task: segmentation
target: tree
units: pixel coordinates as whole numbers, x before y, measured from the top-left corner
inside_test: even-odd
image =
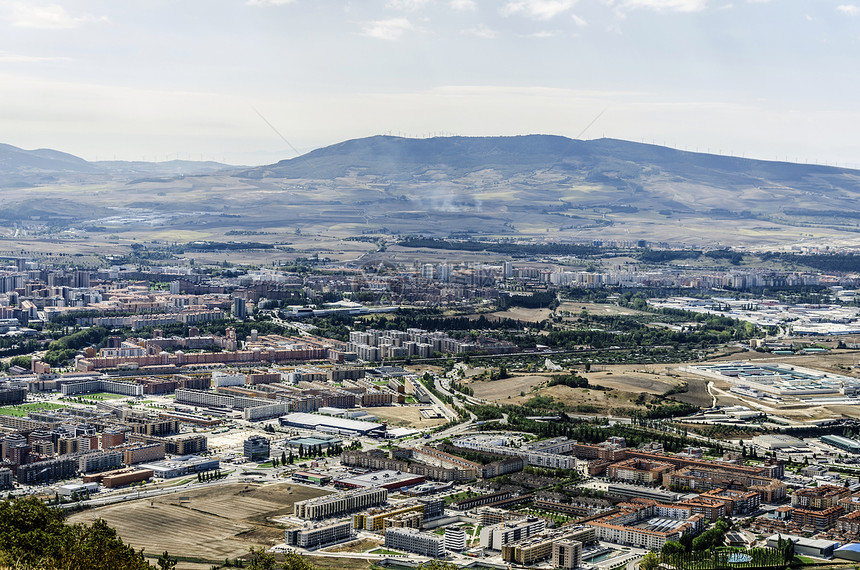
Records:
[[[282,465],[286,465],[288,462],[288,460],[285,452],[282,452],[281,459],[281,463]]]
[[[277,563],[275,555],[266,551],[263,547],[256,548],[252,547],[249,550],[250,563],[248,567],[251,570],[277,570]]]
[[[299,554],[291,551],[290,553],[286,554],[282,566],[283,570],[317,570],[316,567]]]
[[[167,551],[164,551],[157,561],[157,568],[160,570],[175,570],[178,560],[170,557]]]
[[[658,558],[653,551],[648,553],[640,560],[639,565],[642,570],[656,570],[659,564]]]

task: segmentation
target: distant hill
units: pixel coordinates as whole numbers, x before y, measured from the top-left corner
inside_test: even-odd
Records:
[[[71,154],[49,149],[26,150],[7,144],[0,144],[0,187],[17,187],[22,188],[61,181],[71,176],[83,183],[90,181],[87,177],[99,177],[103,179],[138,177],[169,177],[206,174],[237,168],[216,162],[174,161],[161,162],[125,161],[104,161],[90,162]]]
[[[662,171],[704,179],[725,180],[726,175],[736,182],[761,178],[791,180],[810,175],[833,174],[855,171],[830,167],[757,160],[682,151],[660,146],[606,138],[586,141],[551,135],[525,135],[509,137],[454,137],[419,139],[379,136],[351,140],[315,150],[302,156],[242,172],[247,176],[265,176],[289,178],[337,178],[356,171],[363,174],[401,178],[419,176],[429,170],[440,169],[453,176],[489,169],[509,174],[521,174],[532,169],[552,169],[580,173],[615,165],[627,165],[630,170],[622,173],[627,176],[642,175],[655,166]]]
[[[681,151],[660,146],[612,139],[576,140],[547,134],[504,137],[452,137],[421,139],[379,136],[346,141],[259,168],[233,167],[211,162],[90,162],[52,150],[26,151],[6,145],[0,146],[0,188],[32,188],[5,197],[9,219],[57,220],[61,224],[91,221],[94,226],[116,227],[120,225],[185,229],[191,218],[198,228],[227,228],[231,230],[310,232],[340,235],[405,234],[441,237],[454,236],[527,238],[535,241],[642,240],[716,246],[737,245],[760,246],[805,243],[835,244],[860,242],[860,171],[832,167],[757,160]],[[60,197],[79,207],[48,208],[51,185],[69,181]],[[73,194],[67,186],[82,188]]]
[[[368,190],[355,198],[379,199],[378,191],[419,204],[419,209],[449,209],[456,205],[478,205],[485,213],[497,205],[501,213],[519,208],[576,215],[575,210],[604,208],[605,212],[653,211],[665,216],[697,214],[721,217],[821,217],[828,218],[860,215],[860,171],[824,166],[757,160],[682,151],[659,146],[613,139],[582,141],[547,134],[506,137],[459,137],[418,139],[378,136],[342,142],[296,158],[232,174],[247,179],[337,180],[339,185],[349,187],[350,182]],[[434,196],[447,194],[438,207],[433,208]]]

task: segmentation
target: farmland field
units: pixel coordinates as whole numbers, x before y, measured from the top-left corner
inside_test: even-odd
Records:
[[[209,560],[220,560],[245,555],[251,546],[270,546],[283,542],[283,528],[269,519],[291,513],[295,502],[322,495],[327,493],[318,489],[283,483],[264,485],[250,485],[231,483],[183,492],[191,500],[180,505],[175,494],[117,504],[88,510],[68,517],[70,523],[83,522],[89,523],[98,518],[106,520],[125,542],[138,549],[143,548],[149,553],[159,553],[166,550],[173,555],[203,558]]]

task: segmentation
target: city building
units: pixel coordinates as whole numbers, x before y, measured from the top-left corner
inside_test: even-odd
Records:
[[[292,413],[279,418],[281,426],[290,426],[313,430],[325,433],[332,433],[350,435],[360,435],[376,437],[383,437],[387,427],[383,424],[371,422],[326,416],[317,414],[301,413]]]
[[[148,480],[152,478],[154,473],[152,470],[148,469],[125,468],[112,471],[92,474],[83,476],[83,482],[95,482],[99,483],[106,488],[116,488]]]
[[[152,462],[141,464],[139,468],[152,470],[155,478],[162,479],[167,479],[199,473],[216,470],[220,468],[220,462],[218,458],[208,457],[192,456],[186,456],[176,457],[169,460]]]
[[[766,543],[767,547],[772,548],[776,548],[780,540],[792,540],[795,544],[795,555],[810,556],[820,558],[831,559],[838,544],[834,541],[806,538],[800,536],[781,534],[775,534],[768,537]]]
[[[392,491],[421,484],[427,480],[423,477],[412,474],[389,470],[384,470],[357,475],[351,475],[340,477],[335,480],[335,484],[340,487],[347,488],[378,487],[382,487]]]
[[[353,490],[306,500],[295,503],[294,512],[297,517],[310,520],[328,518],[342,515],[383,504],[387,500],[388,492],[385,488],[374,487]]]
[[[267,438],[260,436],[252,436],[243,442],[243,453],[244,457],[251,461],[257,462],[268,460],[270,453],[270,443]]]
[[[446,526],[444,533],[444,547],[446,551],[457,552],[461,552],[466,549],[466,532],[461,526]]]
[[[826,435],[819,438],[821,442],[843,450],[853,454],[860,454],[860,441],[836,435]]]
[[[552,543],[552,564],[553,568],[571,570],[582,566],[582,543],[576,540],[562,539]]]
[[[530,536],[535,535],[546,529],[546,519],[535,517],[529,517],[527,518],[515,521],[504,522],[482,528],[480,534],[480,547],[488,549],[501,551],[503,546],[519,541]]]
[[[529,537],[516,543],[507,545],[502,548],[502,557],[504,561],[523,566],[531,566],[552,556],[553,544],[560,541],[577,541],[586,546],[597,542],[597,535],[594,528],[586,526],[567,526],[557,529],[549,530],[534,536]]]
[[[598,540],[654,550],[659,550],[668,541],[678,541],[684,534],[695,534],[704,528],[705,517],[700,514],[692,514],[690,508],[677,505],[663,505],[647,499],[618,504],[618,512],[586,523],[587,526],[595,527]]]
[[[385,547],[404,551],[433,558],[438,558],[443,557],[445,553],[443,537],[432,533],[423,532],[413,528],[396,528],[392,527],[385,530]]]
[[[638,458],[632,458],[610,465],[607,469],[607,476],[611,479],[636,484],[654,485],[662,483],[662,478],[665,473],[669,473],[675,470],[674,466],[668,463],[663,462],[651,461]]]
[[[822,485],[817,487],[797,489],[792,495],[791,500],[792,506],[814,510],[821,510],[830,508],[838,504],[839,500],[851,495],[851,491],[846,487],[831,485]]]
[[[332,478],[331,476],[312,471],[296,471],[290,477],[295,481],[301,483],[309,483],[324,486],[331,482]]]
[[[284,538],[287,545],[310,549],[332,544],[352,538],[352,525],[350,521],[340,521],[327,524],[319,524],[311,525],[299,528],[287,529],[284,533]]]

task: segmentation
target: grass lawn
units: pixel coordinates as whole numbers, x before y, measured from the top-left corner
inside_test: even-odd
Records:
[[[0,415],[20,417],[26,416],[29,412],[41,410],[52,410],[61,409],[68,406],[47,402],[42,402],[40,403],[36,403],[24,404],[13,406],[0,407]]]
[[[113,399],[120,399],[130,397],[128,396],[121,395],[110,393],[102,392],[100,393],[83,394],[79,395],[86,398],[95,399],[106,399],[104,400]]]
[[[461,491],[463,492],[456,493],[452,495],[446,496],[443,498],[446,505],[448,505],[454,502],[462,499],[471,498],[479,496],[479,494],[474,492],[466,491]]]

